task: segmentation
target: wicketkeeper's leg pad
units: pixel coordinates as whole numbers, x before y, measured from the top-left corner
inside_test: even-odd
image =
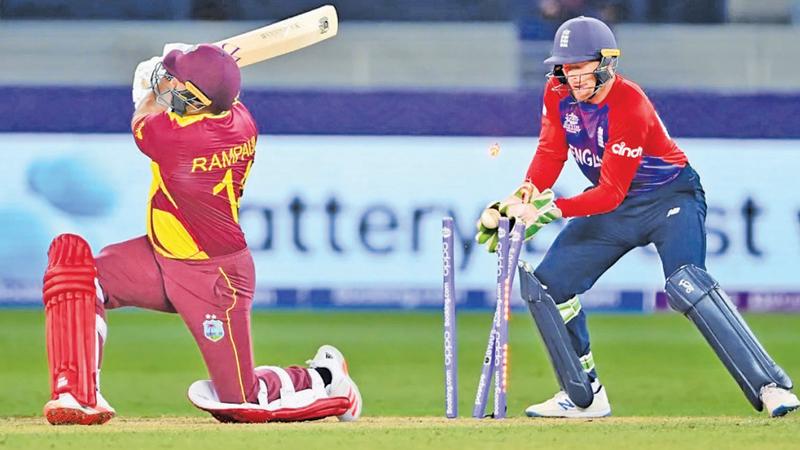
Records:
[[[736,381],[753,407],[759,411],[764,408],[759,395],[762,386],[772,383],[785,389],[791,389],[793,383],[786,374],[771,358],[756,338],[726,294],[715,280],[705,270],[693,265],[684,265],[667,278],[666,287],[670,306],[690,319],[699,330]]]
[[[346,397],[330,397],[327,393],[320,375],[314,369],[308,369],[312,382],[312,388],[299,391],[295,391],[292,381],[284,369],[271,366],[260,366],[256,370],[271,370],[281,378],[281,387],[280,398],[268,403],[267,385],[263,380],[259,380],[258,403],[233,404],[220,402],[210,380],[198,380],[189,387],[188,396],[191,402],[198,408],[208,412],[221,422],[254,423],[300,421],[314,420],[345,414],[350,406],[350,400]]]
[[[96,292],[95,283],[96,271],[90,247],[86,241],[79,236],[70,234],[61,234],[54,239],[48,251],[48,264],[44,277],[43,298],[45,306],[46,326],[46,345],[50,370],[51,398],[56,399],[61,393],[70,393],[82,406],[95,407],[97,403],[96,388],[97,355],[96,322]]]
[[[572,346],[568,332],[561,314],[553,299],[548,293],[545,286],[537,279],[530,264],[520,260],[519,274],[521,289],[521,296],[526,302],[547,350],[555,372],[561,387],[575,405],[581,408],[588,408],[594,400],[594,394],[588,377],[578,356]]]

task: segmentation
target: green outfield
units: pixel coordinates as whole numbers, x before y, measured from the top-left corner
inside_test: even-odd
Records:
[[[556,384],[529,317],[520,313],[512,319],[509,394],[509,419],[503,421],[443,420],[442,324],[439,313],[256,312],[252,318],[256,364],[301,365],[323,343],[332,343],[344,352],[365,399],[364,420],[353,425],[327,421],[312,424],[218,425],[186,401],[185,390],[192,381],[206,377],[202,361],[187,330],[175,315],[118,310],[109,314],[109,338],[102,375],[103,391],[120,415],[106,426],[91,428],[58,428],[45,425],[40,413],[48,394],[42,311],[31,310],[1,310],[0,315],[0,348],[3,360],[0,383],[0,448],[252,448],[268,446],[272,448],[485,448],[577,445],[609,448],[799,448],[800,414],[773,421],[753,411],[724,369],[688,321],[678,315],[626,316],[595,315],[590,317],[594,354],[600,375],[607,388],[615,417],[608,420],[563,421],[526,419],[522,412],[527,405],[553,395]],[[490,323],[490,313],[463,314],[459,317],[460,413],[469,415]],[[757,315],[746,317],[770,353],[792,375],[800,374],[800,316]]]

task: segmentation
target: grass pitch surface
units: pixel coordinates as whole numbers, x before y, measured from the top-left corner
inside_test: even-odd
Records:
[[[266,448],[283,449],[313,449],[344,450],[377,448],[382,450],[441,449],[585,448],[598,449],[778,449],[797,448],[796,436],[800,423],[796,416],[781,421],[763,418],[699,417],[628,417],[597,420],[533,420],[517,417],[501,421],[466,419],[454,421],[430,417],[366,417],[359,422],[344,424],[332,420],[298,424],[222,425],[206,418],[117,419],[100,427],[51,427],[39,419],[0,419],[0,449],[55,447],[60,449],[173,448],[248,449]]]
[[[135,311],[109,312],[109,337],[102,374],[103,391],[120,416],[102,427],[50,427],[41,417],[41,408],[49,393],[44,345],[43,314],[40,310],[5,310],[0,313],[0,349],[3,358],[0,385],[0,448],[217,448],[378,448],[527,448],[537,445],[603,448],[800,448],[796,437],[800,428],[800,414],[773,421],[752,410],[731,378],[690,323],[679,315],[629,316],[594,315],[589,318],[595,361],[612,403],[614,418],[590,421],[534,420],[523,417],[526,405],[550,397],[557,387],[530,318],[520,313],[512,319],[509,394],[509,419],[502,421],[463,419],[448,421],[443,417],[442,322],[438,313],[255,312],[252,319],[256,364],[301,365],[323,343],[332,343],[344,352],[365,400],[365,418],[349,425],[332,421],[300,424],[220,425],[190,405],[184,394],[190,382],[207,376],[190,334],[177,316]],[[460,415],[469,416],[492,317],[487,312],[463,314],[459,316]],[[791,376],[800,373],[800,316],[759,315],[746,317],[764,345]]]

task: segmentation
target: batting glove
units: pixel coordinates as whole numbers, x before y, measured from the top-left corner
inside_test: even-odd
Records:
[[[161,60],[161,56],[156,56],[144,61],[140,62],[135,69],[132,86],[132,100],[136,109],[140,104],[152,91],[151,83],[150,82],[152,73],[156,66]]]
[[[184,53],[196,46],[194,44],[178,43],[168,43],[164,45],[162,53],[162,57],[166,55],[173,50],[179,50]]]

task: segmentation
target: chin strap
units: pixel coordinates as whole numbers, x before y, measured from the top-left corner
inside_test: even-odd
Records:
[[[175,95],[173,93],[171,100],[170,111],[180,116],[184,116],[186,112],[186,103],[181,100]]]

